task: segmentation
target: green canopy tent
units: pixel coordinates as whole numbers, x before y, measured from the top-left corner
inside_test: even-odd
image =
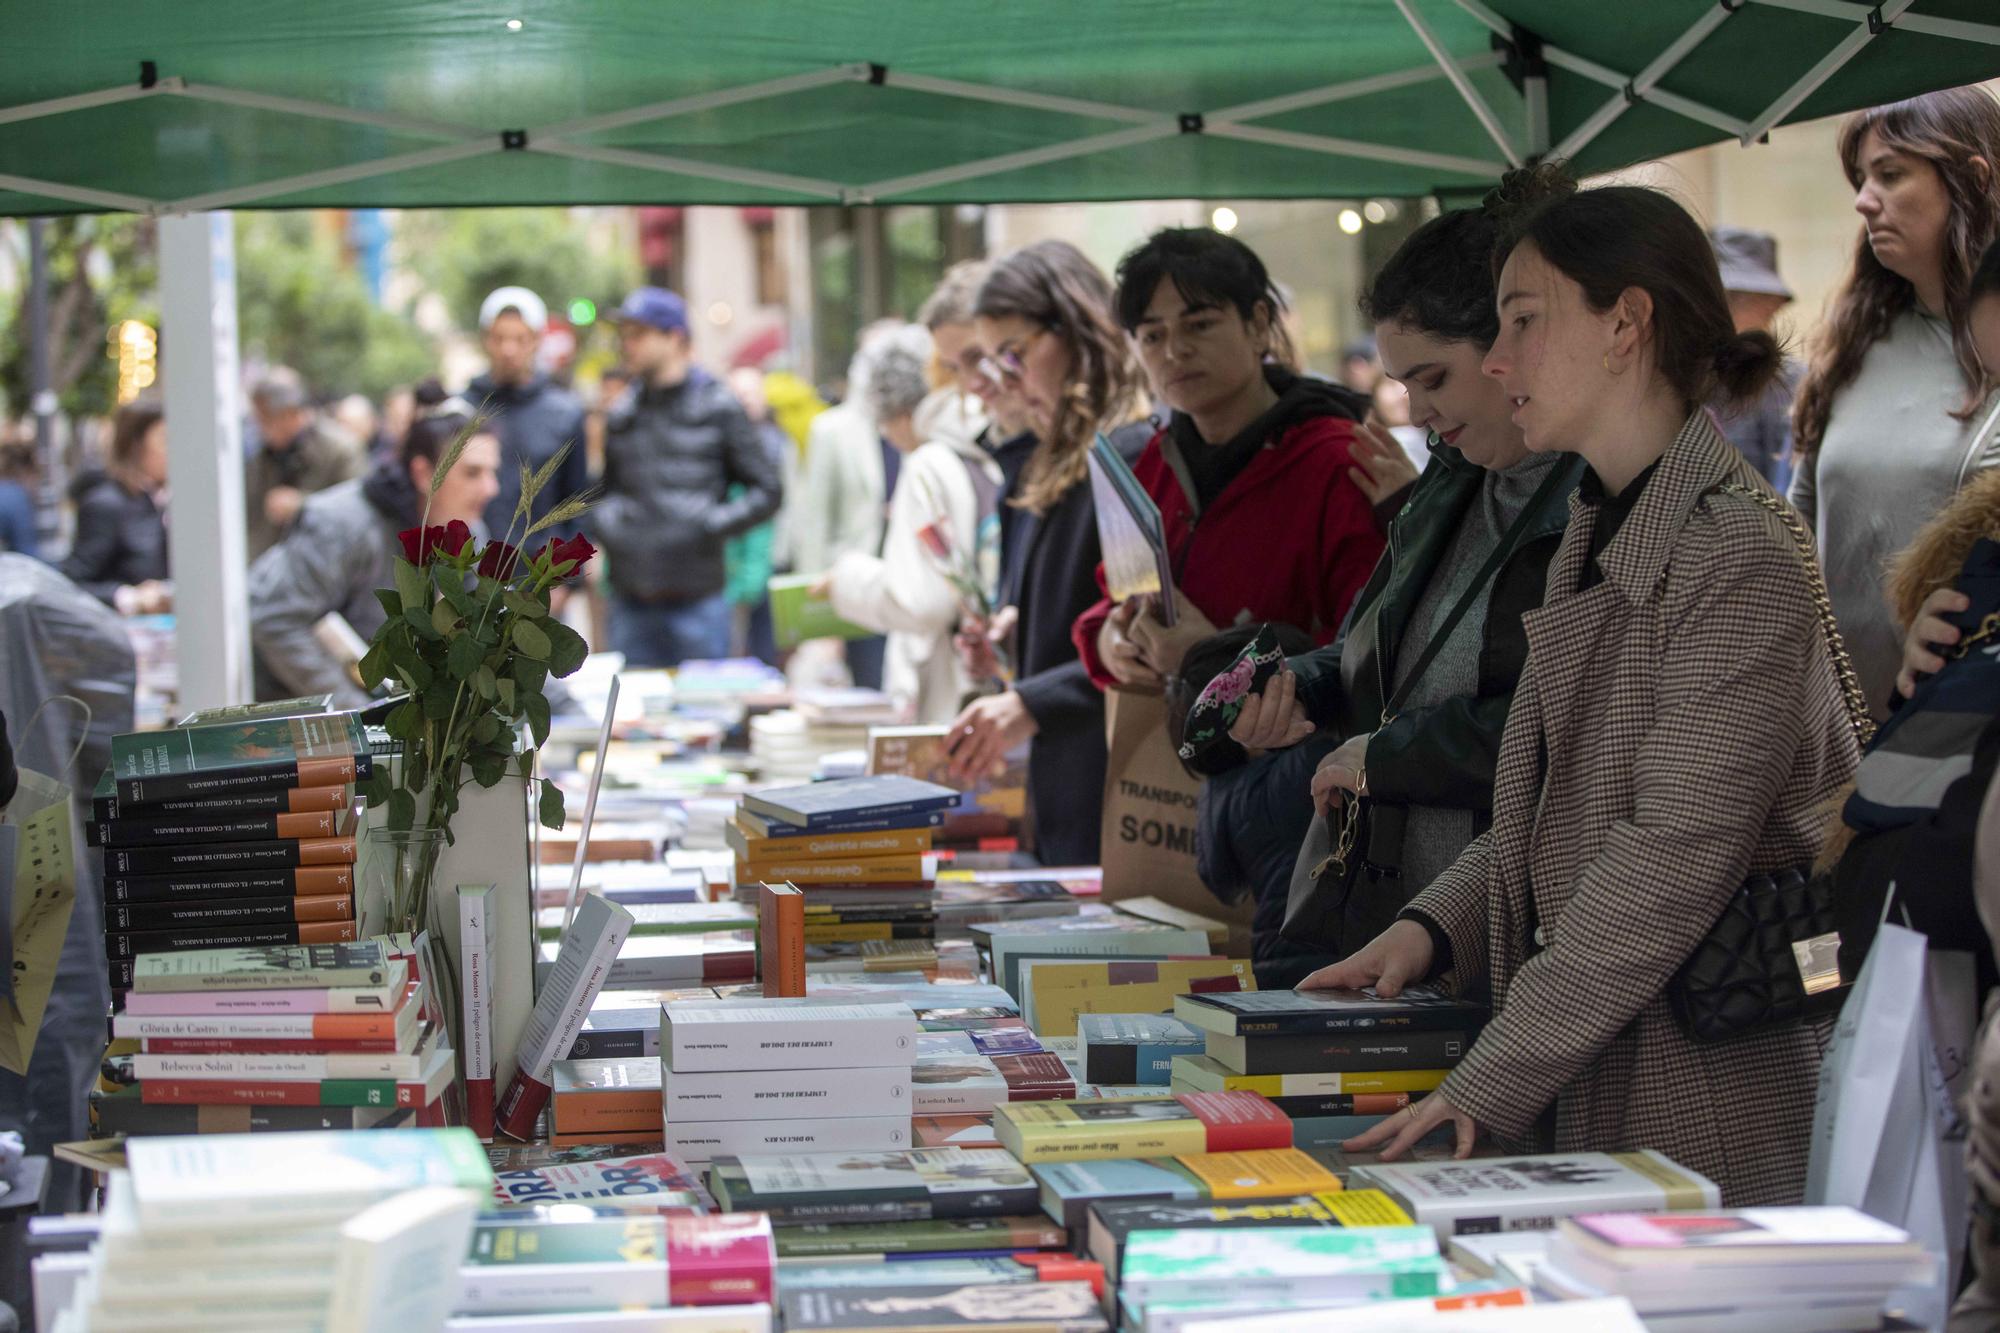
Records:
[[[1554,151],[1590,173],[1731,136],[1749,144],[1774,125],[2000,75],[2000,4],[1987,0],[1659,0],[994,0],[990,3],[708,0],[357,0],[294,6],[247,0],[108,0],[88,6],[5,0],[0,99],[0,214],[111,210],[176,213],[243,207],[499,205],[529,203],[906,203],[1412,195],[1479,188],[1523,158]]]

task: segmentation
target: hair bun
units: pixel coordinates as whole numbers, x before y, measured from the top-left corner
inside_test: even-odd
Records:
[[[438,378],[434,376],[426,378],[415,385],[412,391],[414,403],[420,408],[433,408],[447,401],[450,396]]]
[[[1545,205],[1575,193],[1580,188],[1565,163],[1555,159],[1546,159],[1506,172],[1498,184],[1483,197],[1480,210],[1487,218],[1503,222],[1518,218]]]
[[[1783,352],[1777,340],[1768,332],[1752,330],[1735,334],[1718,348],[1713,359],[1715,379],[1722,396],[1732,403],[1742,403],[1757,397],[1777,375],[1783,363]]]

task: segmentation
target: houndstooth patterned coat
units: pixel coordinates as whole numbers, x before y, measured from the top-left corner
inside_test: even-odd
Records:
[[[1579,594],[1596,511],[1572,498],[1572,521],[1550,570],[1545,604],[1523,618],[1530,650],[1501,745],[1492,827],[1410,905],[1444,930],[1453,948],[1448,986],[1490,981],[1496,1014],[1439,1093],[1487,1129],[1524,1140],[1552,1102],[1557,1151],[1655,1149],[1717,1181],[1730,1207],[1797,1202],[1802,1190],[1824,1027],[1793,1027],[1713,1045],[1694,1043],[1678,1029],[1663,992],[1746,875],[1810,863],[1819,848],[1821,803],[1853,773],[1858,753],[1795,544],[1779,519],[1742,497],[1712,493],[1725,480],[1769,489],[1700,411],[1682,428],[1601,561],[1605,580]]]

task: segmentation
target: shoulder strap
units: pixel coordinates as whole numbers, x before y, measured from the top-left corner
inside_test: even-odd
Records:
[[[1865,749],[1872,739],[1876,728],[1834,614],[1829,595],[1816,555],[1813,539],[1797,512],[1789,504],[1766,492],[1733,481],[1715,486],[1716,491],[1747,499],[1774,515],[1788,530],[1802,565],[1829,656],[1846,704],[1850,722],[1860,747]]]
[[[1565,458],[1551,465],[1550,472],[1502,537],[1444,620],[1433,634],[1413,668],[1383,708],[1382,726],[1392,721],[1413,688],[1426,671],[1487,584],[1517,548],[1525,534],[1571,470]]]

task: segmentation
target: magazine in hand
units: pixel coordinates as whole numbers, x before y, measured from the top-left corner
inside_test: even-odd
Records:
[[[1092,446],[1088,461],[1107,590],[1114,603],[1141,596],[1155,597],[1161,622],[1169,627],[1176,622],[1171,565],[1159,509],[1109,440],[1100,432]]]

